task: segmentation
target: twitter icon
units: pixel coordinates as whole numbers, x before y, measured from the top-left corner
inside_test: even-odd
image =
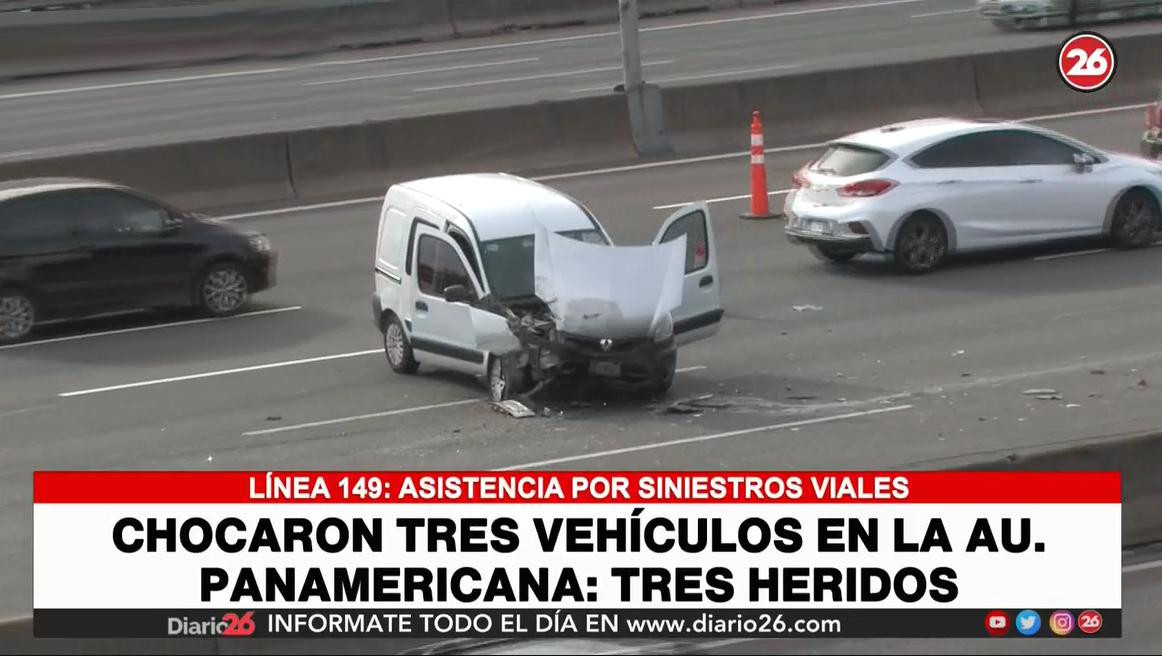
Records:
[[[1016,629],[1021,635],[1030,636],[1037,634],[1041,627],[1041,619],[1038,613],[1032,610],[1022,610],[1016,617]]]

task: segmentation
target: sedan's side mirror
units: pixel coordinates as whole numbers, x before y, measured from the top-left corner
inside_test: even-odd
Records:
[[[444,290],[444,298],[447,302],[458,303],[465,303],[473,301],[473,292],[468,286],[460,284],[448,286]]]
[[[1074,168],[1080,173],[1091,171],[1095,161],[1093,157],[1086,153],[1075,153],[1073,156]]]

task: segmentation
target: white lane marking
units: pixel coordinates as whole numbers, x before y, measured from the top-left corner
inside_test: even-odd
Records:
[[[342,78],[324,80],[304,83],[303,85],[308,87],[377,79],[383,79],[435,73],[475,69],[541,61],[539,57],[530,57],[528,58],[514,59],[490,62],[423,69],[377,74],[373,74]]]
[[[570,172],[533,177],[532,180],[544,182],[558,180],[686,165],[748,157],[752,154],[749,150],[713,155],[702,156]],[[326,203],[311,204],[279,209],[238,214],[218,218],[222,220],[231,220],[322,209],[382,201],[382,196],[370,198],[362,198]],[[1042,121],[1128,111],[1149,107],[1151,103],[1135,104],[1101,109],[1088,110],[1014,119],[1020,121]],[[768,148],[764,149],[764,153],[783,153],[816,149],[826,146],[827,142],[814,143]]]
[[[0,350],[14,349],[107,336],[155,330],[166,328],[232,320],[244,318],[282,313],[301,310],[303,306],[289,306],[255,311],[224,317],[214,317],[173,322],[91,333],[39,340],[8,345],[0,346]]]
[[[883,0],[878,2],[805,9],[727,18],[713,19],[674,25],[661,26],[642,28],[640,32],[655,32],[734,23],[776,18],[782,18],[806,15],[820,14],[906,4],[913,4],[921,2],[926,2],[930,0]]]
[[[491,79],[431,86],[417,88],[412,91],[418,93],[467,88],[553,78],[585,75],[602,72],[623,71],[623,66],[612,66],[570,70],[506,78]],[[676,60],[661,60],[643,63],[643,67],[658,66],[672,64]]]
[[[344,359],[366,356],[374,354],[382,354],[382,349],[372,349],[362,351],[263,364],[237,368],[144,381],[61,393],[58,396],[67,398],[164,384],[168,383],[179,382],[257,371],[301,365],[333,360]]]
[[[232,221],[242,219],[310,211],[322,209],[328,209],[382,201],[383,197],[370,197],[331,202],[319,203],[276,209],[242,213],[215,217],[218,221]]]
[[[753,73],[798,68],[802,64],[784,64],[745,69],[668,77],[647,80],[652,83],[661,84],[682,81],[694,80]],[[606,85],[581,88],[570,90],[570,93],[587,93],[595,91],[610,90],[610,86]]]
[[[743,194],[734,196],[713,198],[700,201],[710,204],[747,199],[750,199],[750,194]],[[684,202],[655,206],[652,209],[656,210],[675,209],[683,207],[691,203],[689,202]],[[783,195],[791,192],[793,189],[783,189],[768,192],[768,196]]]
[[[529,463],[496,469],[495,471],[508,471],[528,469],[643,451],[728,438],[757,433],[806,426],[875,415],[911,409],[912,405],[895,406],[788,422],[686,438],[644,444],[635,446],[589,453]]]
[[[975,7],[971,8],[939,11],[915,14],[911,15],[910,18],[915,19],[950,15],[977,12],[979,10]]]
[[[376,418],[393,416],[474,403],[480,403],[482,399],[467,399],[461,400],[399,409],[340,418],[305,423],[301,424],[246,432],[241,436],[248,437],[273,434],[342,423],[347,423]]]
[[[1105,247],[1107,248],[1099,248],[1062,253],[1039,256],[1032,258],[1035,261],[1046,261],[1073,257],[1103,253],[1112,252],[1119,249]],[[1156,241],[1148,247],[1155,247],[1162,245],[1162,241]]]
[[[1020,118],[1015,120],[1026,122],[1054,120],[1068,118],[1072,118],[1143,109],[1152,106],[1154,103],[1139,103],[1137,104],[1127,105],[1105,108],[1085,110],[1080,110]]]
[[[1123,573],[1127,573],[1159,568],[1162,567],[1162,560],[1155,560],[1142,563],[1138,563],[1125,566],[1122,569]]]
[[[1079,256],[1108,252],[1115,250],[1112,248],[1099,248],[1048,255],[1034,257],[1033,260],[1038,261],[1043,261],[1060,259]]]
[[[44,90],[4,94],[0,95],[0,100],[6,100],[35,97],[81,92],[114,89],[216,79],[234,77],[259,75],[290,71],[296,67],[278,67],[245,71],[227,72],[133,81]]]
[[[49,408],[49,405],[38,405],[2,412],[0,412],[0,418],[5,418],[37,411]]]
[[[687,372],[703,370],[707,369],[707,366],[701,365],[693,366],[678,368],[675,371],[675,373],[683,373]]]

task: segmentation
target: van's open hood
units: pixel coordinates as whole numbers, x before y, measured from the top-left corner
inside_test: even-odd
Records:
[[[587,337],[621,339],[651,336],[654,326],[682,303],[686,246],[684,237],[663,244],[637,247],[623,247],[586,243],[541,229],[537,231],[535,247],[535,293],[550,309],[561,332]]]

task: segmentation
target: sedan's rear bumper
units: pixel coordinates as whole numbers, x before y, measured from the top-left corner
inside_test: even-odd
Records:
[[[874,244],[870,236],[864,235],[832,235],[803,230],[796,228],[787,227],[784,234],[791,243],[802,245],[813,245],[826,246],[836,250],[855,252],[870,252],[875,250]]]

